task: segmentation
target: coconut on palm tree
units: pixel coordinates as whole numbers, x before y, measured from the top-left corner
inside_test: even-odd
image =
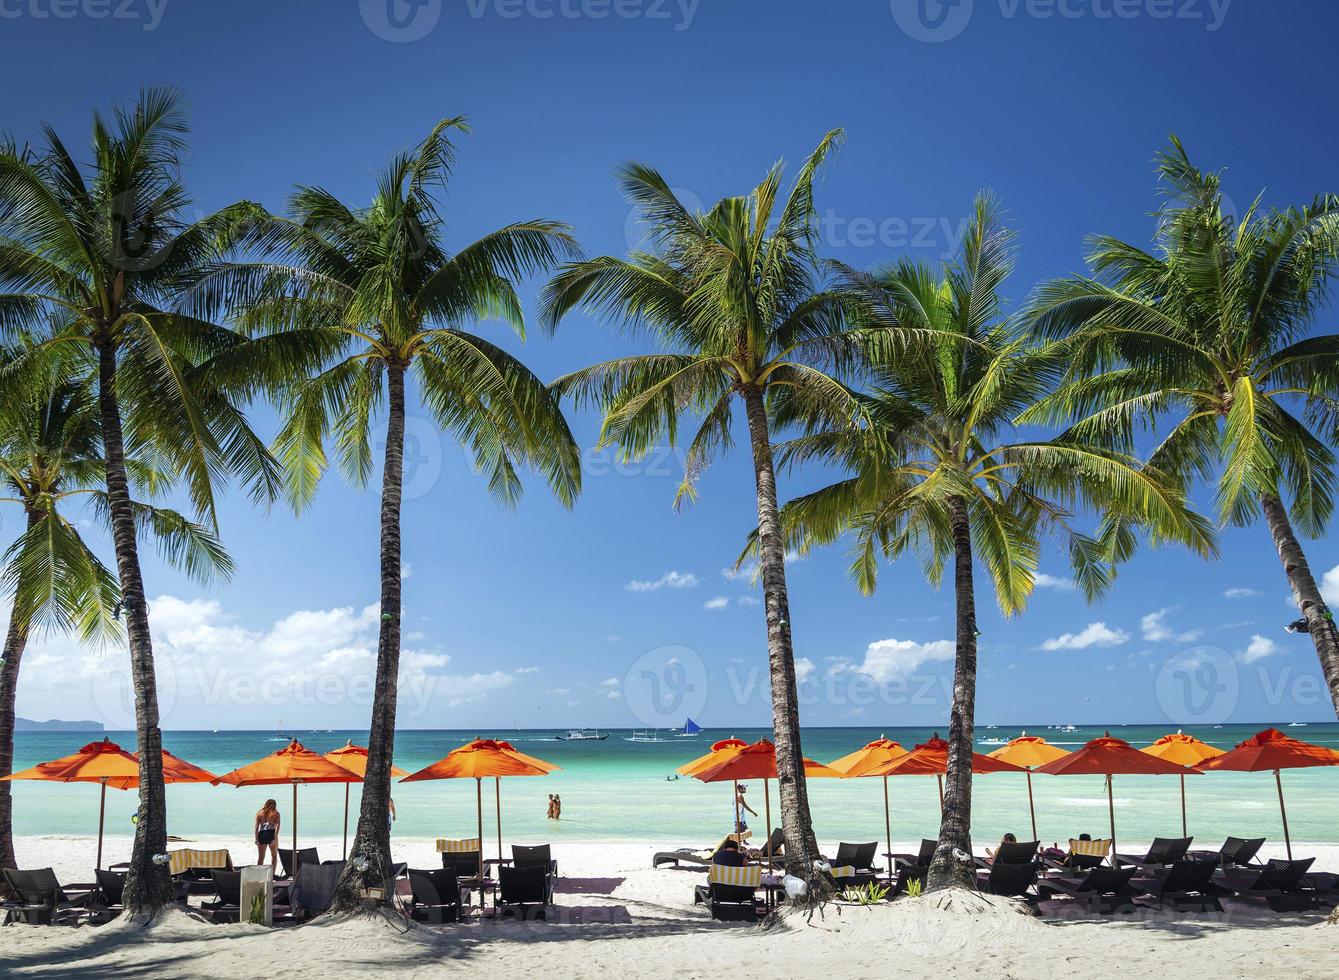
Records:
[[[686,472],[675,503],[694,498],[696,478],[715,456],[731,447],[735,405],[742,405],[750,443],[760,537],[759,564],[764,597],[775,741],[787,870],[821,885],[812,868],[818,854],[810,817],[801,746],[794,656],[773,458],[771,404],[782,390],[798,401],[821,401],[846,392],[835,376],[860,348],[847,330],[850,296],[826,285],[815,250],[815,214],[812,185],[819,166],[842,135],[833,130],[806,161],[788,195],[783,195],[780,163],[746,196],[723,199],[704,214],[683,205],[657,170],[638,163],[623,167],[619,179],[624,192],[642,210],[651,250],[591,259],[565,267],[544,290],[545,316],[554,324],[577,307],[608,313],[631,331],[646,330],[663,349],[663,353],[622,357],[572,373],[554,382],[557,391],[604,409],[601,445],[617,444],[628,459],[642,456],[663,440],[675,441],[685,415],[699,422],[688,446]]]
[[[122,637],[116,611],[120,596],[116,578],[84,541],[79,526],[63,513],[90,502],[99,516],[106,518],[105,467],[99,436],[98,407],[89,378],[69,379],[59,358],[31,360],[18,350],[0,349],[0,374],[10,390],[0,404],[0,504],[22,516],[22,530],[0,557],[0,593],[13,597],[0,667],[0,776],[12,771],[16,697],[21,661],[30,637],[39,631],[76,633],[83,642],[104,645]],[[155,537],[164,556],[199,579],[231,572],[231,563],[214,535],[174,511],[135,502],[137,524]],[[0,783],[0,867],[16,867],[13,845],[11,783]],[[139,485],[169,482],[146,461],[134,459],[127,462]]]
[[[356,485],[373,475],[373,425],[384,424],[380,525],[380,628],[366,772],[351,861],[337,893],[335,909],[357,909],[364,887],[384,884],[391,872],[388,819],[401,637],[401,508],[408,383],[413,381],[421,410],[468,447],[497,499],[513,505],[522,493],[521,469],[537,470],[563,505],[571,506],[580,491],[580,457],[556,398],[521,361],[494,342],[462,328],[477,320],[500,320],[524,338],[524,319],[515,281],[579,254],[567,226],[547,220],[520,221],[484,236],[453,254],[446,249],[437,195],[449,176],[455,152],[449,134],[468,131],[462,118],[442,120],[413,152],[398,156],[381,175],[370,205],[349,208],[320,187],[302,187],[294,194],[288,218],[275,218],[255,228],[249,244],[271,253],[259,262],[229,264],[201,283],[195,293],[204,308],[231,300],[240,326],[254,338],[245,350],[213,359],[211,369],[223,384],[252,382],[284,392],[284,422],[274,448],[284,467],[290,501],[299,509],[310,501],[327,466],[326,443],[332,443],[342,471]],[[315,365],[308,375],[294,371],[301,364]]]
[[[813,460],[848,469],[848,478],[787,503],[780,516],[789,543],[803,551],[848,536],[853,544],[852,575],[867,595],[875,589],[880,559],[895,560],[911,550],[921,554],[929,580],[937,585],[951,560],[956,614],[956,652],[941,826],[928,887],[974,886],[970,824],[977,662],[975,566],[983,566],[1004,615],[1021,613],[1033,588],[1043,537],[1059,536],[1066,544],[1078,584],[1092,597],[1111,582],[1111,533],[1129,531],[1121,517],[1147,525],[1156,537],[1185,541],[1207,555],[1214,547],[1205,522],[1187,511],[1180,489],[1126,455],[1070,440],[1042,441],[1024,438],[1011,426],[1015,417],[1047,393],[1058,371],[1054,353],[1038,346],[1004,314],[999,289],[1013,267],[1014,242],[992,198],[979,196],[957,260],[941,270],[909,259],[871,274],[846,272],[872,321],[934,338],[927,345],[871,355],[868,388],[835,416],[799,404],[782,406],[784,420],[808,426],[809,431],[782,447],[787,466]],[[1110,515],[1102,530],[1092,536],[1082,530],[1076,513],[1098,509]]]
[[[1157,159],[1165,199],[1152,252],[1110,237],[1094,237],[1090,250],[1091,277],[1075,276],[1042,286],[1029,312],[1038,332],[1064,340],[1072,361],[1065,385],[1027,415],[1041,422],[1076,421],[1070,432],[1119,450],[1130,451],[1141,432],[1155,432],[1158,441],[1148,460],[1159,471],[1215,483],[1218,518],[1223,523],[1243,527],[1263,516],[1322,667],[1335,707],[1339,712],[1339,630],[1309,568],[1297,532],[1313,539],[1322,535],[1332,512],[1336,470],[1333,446],[1339,436],[1339,334],[1314,333],[1339,261],[1339,196],[1324,196],[1305,206],[1267,211],[1258,200],[1240,217],[1225,212],[1220,176],[1194,167],[1176,137]]]
[[[137,540],[137,512],[130,495],[129,457],[146,450],[181,486],[210,525],[215,515],[214,477],[224,472],[238,475],[260,496],[273,496],[280,488],[278,468],[228,393],[201,375],[200,364],[237,343],[237,335],[179,310],[180,294],[220,257],[257,210],[243,202],[192,222],[179,164],[188,131],[179,96],[171,89],[149,88],[130,107],[94,116],[88,165],[83,165],[53,130],[46,128],[38,151],[0,150],[0,331],[47,331],[34,357],[57,350],[95,383],[105,483],[135,698],[137,748],[140,760],[139,811],[124,897],[128,915],[152,914],[176,897],[166,866],[153,860],[166,849],[166,819],[154,661]]]

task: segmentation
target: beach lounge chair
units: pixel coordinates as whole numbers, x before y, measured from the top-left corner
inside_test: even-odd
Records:
[[[1179,838],[1159,838],[1154,839],[1146,854],[1142,856],[1116,853],[1115,858],[1116,866],[1131,865],[1146,870],[1169,866],[1186,858],[1193,837]]]
[[[751,861],[762,864],[768,863],[769,858],[774,861],[779,857],[784,849],[784,833],[782,827],[776,827],[762,847],[748,851],[748,857]]]
[[[997,860],[990,866],[989,871],[979,872],[977,876],[977,888],[982,892],[999,896],[1020,898],[1035,910],[1041,895],[1035,890],[1041,865],[1035,861],[1023,863],[1004,862]]]
[[[1040,883],[1039,888],[1043,895],[1063,894],[1086,904],[1089,910],[1102,914],[1136,911],[1138,907],[1134,900],[1142,893],[1130,884],[1138,868],[1113,869],[1104,865],[1098,865],[1079,875],[1069,875],[1059,874],[1047,877]]]
[[[1278,912],[1308,911],[1326,902],[1326,895],[1317,887],[1313,878],[1308,873],[1316,858],[1297,860],[1269,860],[1260,868],[1231,868],[1222,870],[1217,879],[1220,884],[1229,889],[1239,898],[1264,898],[1271,910]]]
[[[839,845],[835,859],[831,863],[834,868],[850,866],[857,876],[876,874],[878,870],[873,863],[877,853],[878,842],[851,844],[842,842]]]
[[[894,878],[892,888],[889,894],[889,898],[895,898],[905,893],[909,884],[914,881],[918,883],[923,890],[926,885],[928,874],[928,865],[918,867],[904,863],[898,869]]]
[[[109,918],[119,915],[123,910],[123,894],[126,877],[126,872],[98,869],[95,873],[98,885],[94,898],[99,908],[100,914]]]
[[[302,862],[289,892],[290,917],[299,921],[307,921],[328,911],[333,900],[335,890],[347,862],[333,861],[320,864]]]
[[[441,855],[443,868],[454,869],[460,879],[479,880],[482,844],[479,838],[470,838],[466,839],[437,839],[436,848]]]
[[[294,852],[292,848],[284,849],[282,848],[278,851],[285,878],[293,878],[296,871],[300,866],[308,864],[321,864],[317,847],[310,848],[299,848],[296,853],[296,861],[294,857]]]
[[[241,871],[213,869],[210,874],[215,892],[214,900],[202,903],[200,908],[207,913],[212,922],[240,922],[241,890]]]
[[[1083,837],[1069,839],[1069,848],[1065,855],[1059,859],[1043,858],[1045,864],[1062,872],[1075,871],[1084,871],[1099,867],[1106,863],[1111,851],[1112,843],[1111,839],[1096,839]]]
[[[1259,867],[1253,863],[1266,838],[1247,839],[1228,837],[1218,851],[1196,850],[1188,852],[1189,856],[1197,858],[1217,857],[1221,868],[1225,869],[1238,866],[1247,867]]]
[[[681,863],[701,868],[707,868],[727,840],[733,839],[742,845],[749,835],[745,834],[727,834],[716,846],[709,848],[680,848],[670,851],[657,852],[653,857],[653,868],[658,868],[665,864],[673,864],[677,869]]]
[[[179,899],[191,894],[211,892],[213,886],[211,871],[216,870],[235,871],[229,851],[225,849],[204,849],[182,848],[168,852],[170,873],[177,882]]]
[[[891,857],[895,868],[905,867],[910,868],[927,868],[931,862],[938,845],[938,839],[922,839],[919,853],[914,855],[902,853],[896,853],[885,855]]]
[[[420,870],[411,869],[407,872],[410,884],[410,915],[413,920],[433,924],[440,924],[459,921],[461,908],[458,878],[453,868]]]
[[[89,903],[96,884],[84,884],[62,887],[51,868],[28,870],[3,869],[3,877],[14,898],[5,902],[3,907],[8,914],[26,923],[51,925],[92,915]]]
[[[545,867],[535,866],[521,868],[503,866],[498,869],[499,889],[497,908],[503,916],[510,914],[523,920],[546,919],[546,910],[550,902],[552,879]]]
[[[551,905],[555,881],[557,874],[557,862],[551,858],[551,848],[548,844],[536,846],[512,845],[512,867],[517,869],[540,868],[546,873],[546,903]]]
[[[696,886],[694,894],[694,903],[707,905],[712,918],[722,921],[738,921],[757,922],[759,917],[759,904],[756,893],[761,884],[762,868],[756,865],[741,867],[713,864],[708,871],[708,884]]]
[[[1192,911],[1196,912],[1223,911],[1219,896],[1229,894],[1229,890],[1216,883],[1213,877],[1219,863],[1216,857],[1207,859],[1182,859],[1174,861],[1169,867],[1161,869],[1153,876],[1133,879],[1133,884],[1155,898],[1160,909],[1171,903],[1176,911]]]
[[[979,857],[975,859],[976,866],[984,871],[996,864],[1029,864],[1038,860],[1037,856],[1039,845],[1038,840],[1028,842],[1002,842],[995,851],[992,857],[988,858]]]

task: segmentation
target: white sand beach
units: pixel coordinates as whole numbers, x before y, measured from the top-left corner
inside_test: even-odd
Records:
[[[1324,913],[1277,914],[1258,903],[1226,901],[1224,914],[1155,913],[1106,918],[1076,912],[1061,902],[1044,902],[1040,919],[1008,900],[980,897],[943,909],[936,898],[901,899],[875,908],[829,905],[821,917],[790,916],[769,928],[716,923],[692,903],[693,885],[704,879],[701,871],[651,869],[652,844],[587,842],[554,845],[561,874],[554,910],[547,922],[484,922],[406,929],[402,920],[320,921],[311,925],[271,930],[249,925],[209,925],[174,911],[146,930],[117,923],[99,927],[12,927],[0,929],[0,975],[7,977],[202,977],[235,978],[298,971],[332,980],[383,973],[403,978],[461,975],[492,977],[543,972],[547,977],[657,977],[944,976],[1109,977],[1115,969],[1126,974],[1244,977],[1268,974],[1302,978],[1334,977],[1339,927],[1326,925]],[[27,837],[16,841],[21,866],[51,865],[63,881],[86,880],[95,842],[89,837]],[[431,840],[397,839],[394,856],[420,868],[438,865]],[[1339,847],[1295,844],[1295,854],[1317,857],[1316,869],[1339,871]],[[128,839],[108,839],[107,861],[120,861],[128,855]],[[336,855],[340,840],[316,837],[299,843]],[[232,840],[200,838],[192,846],[234,846],[234,858],[247,860]],[[1266,849],[1262,856],[1282,856],[1282,847]]]

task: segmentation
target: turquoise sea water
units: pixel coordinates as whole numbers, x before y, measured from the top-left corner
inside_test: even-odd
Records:
[[[708,785],[689,778],[667,779],[677,766],[707,751],[714,740],[732,735],[751,741],[771,735],[763,729],[705,730],[699,736],[646,744],[625,741],[628,731],[612,731],[604,742],[555,741],[556,731],[403,731],[397,734],[396,764],[410,772],[427,765],[476,735],[509,739],[520,749],[563,767],[549,776],[502,780],[503,826],[509,838],[535,842],[621,838],[690,845],[716,838],[730,827],[731,793],[727,784]],[[1282,837],[1273,774],[1211,773],[1187,779],[1190,832],[1216,845],[1225,835]],[[236,833],[240,842],[250,840],[253,814],[267,796],[275,796],[286,815],[291,805],[291,787],[168,786],[169,833],[181,836]],[[281,748],[292,734],[311,750],[326,753],[352,739],[363,745],[365,732],[301,731],[281,734],[266,732],[165,732],[165,746],[180,757],[220,774]],[[448,780],[397,785],[394,792],[399,815],[394,833],[413,837],[472,837],[477,817],[474,781]],[[93,834],[97,828],[98,786],[17,781],[14,785],[16,834]],[[1085,831],[1098,835],[1107,827],[1107,804],[1101,776],[1033,777],[1039,832],[1044,842],[1061,841]],[[882,779],[816,780],[808,782],[819,839],[870,840],[883,837]],[[1116,777],[1115,786],[1117,833],[1127,841],[1180,835],[1180,796],[1176,777]],[[1283,772],[1292,839],[1313,842],[1339,842],[1339,767]],[[973,837],[988,843],[1010,830],[1024,839],[1029,827],[1024,776],[1002,774],[978,777],[974,783]],[[912,840],[938,832],[937,794],[934,776],[890,778],[894,840]],[[814,728],[803,731],[805,755],[827,763],[884,734],[909,748],[931,735],[930,729]],[[344,786],[314,785],[299,788],[300,833],[337,836],[343,820]],[[70,753],[99,736],[86,733],[23,733],[16,736],[16,769]],[[1040,726],[1027,730],[1070,750],[1107,729],[1139,748],[1167,731],[1151,726],[1081,727],[1069,732]],[[130,834],[136,794],[107,791],[107,834]],[[1228,749],[1266,725],[1228,725],[1187,731],[1220,748]],[[1339,749],[1339,723],[1281,728],[1296,737]],[[1020,728],[979,729],[977,750],[986,752],[1019,733]],[[747,792],[760,816],[750,824],[761,834],[764,792],[760,781]],[[559,793],[563,804],[561,823],[546,820],[548,793]],[[493,833],[494,786],[484,784],[486,835]],[[133,749],[133,733],[107,733],[116,742]],[[352,812],[356,821],[359,786],[352,784]]]

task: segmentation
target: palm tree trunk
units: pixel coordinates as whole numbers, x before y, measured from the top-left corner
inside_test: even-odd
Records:
[[[1339,714],[1339,631],[1312,575],[1302,548],[1293,531],[1285,507],[1277,497],[1262,495],[1261,502],[1269,529],[1296,601],[1308,625],[1310,636],[1316,649],[1336,713]]]
[[[948,740],[949,745],[939,842],[929,870],[927,890],[955,887],[975,887],[975,876],[971,859],[972,754],[974,743],[974,710],[977,662],[977,651],[973,575],[973,559],[967,503],[960,496],[949,500],[949,514],[954,543],[955,569],[956,632],[957,638],[953,695]],[[966,861],[954,855],[959,851],[969,856]]]
[[[784,855],[787,873],[810,881],[811,890],[827,891],[822,879],[812,868],[820,857],[812,825],[802,753],[797,686],[785,575],[785,548],[779,520],[774,465],[762,390],[750,384],[743,391],[753,455],[757,501],[760,570],[764,591],[775,744],[782,826],[785,839]]]
[[[136,532],[125,463],[122,429],[115,387],[116,349],[109,339],[99,344],[99,400],[109,509],[131,665],[131,680],[135,701],[137,750],[139,757],[139,806],[132,853],[124,888],[124,906],[128,917],[151,917],[176,899],[167,864],[155,863],[154,856],[167,853],[166,812],[155,669],[147,607],[138,554]]]
[[[3,663],[0,667],[0,775],[8,775],[13,771],[14,739],[17,685],[21,659],[26,647],[29,632],[17,621],[16,609],[12,609],[3,651]],[[0,868],[17,868],[13,839],[11,782],[0,782]],[[37,517],[29,513],[29,528]]]
[[[401,633],[401,509],[405,423],[405,365],[387,364],[388,416],[380,521],[381,614],[377,667],[368,746],[368,760],[363,785],[359,819],[347,866],[332,907],[334,911],[354,911],[364,906],[358,892],[365,887],[384,885],[391,871],[389,816],[391,767],[394,745]],[[367,859],[366,869],[359,872],[353,862],[358,857]]]

